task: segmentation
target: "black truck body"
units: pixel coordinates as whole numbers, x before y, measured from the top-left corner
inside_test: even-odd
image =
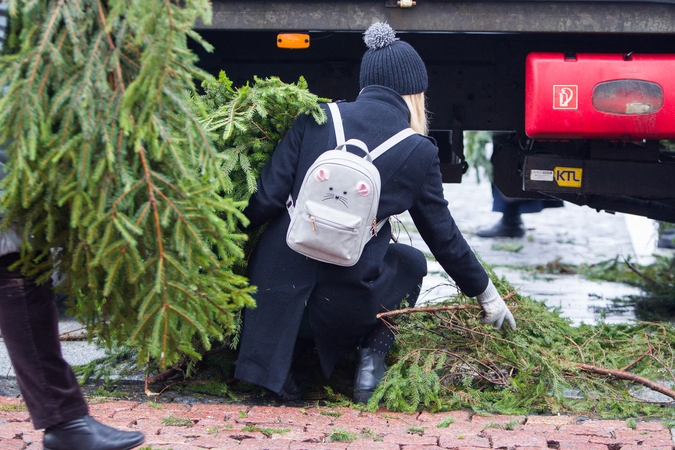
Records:
[[[533,52],[560,52],[566,55],[593,54],[675,54],[675,1],[466,1],[406,0],[352,1],[217,1],[213,2],[213,22],[208,25],[198,25],[198,31],[216,48],[212,54],[198,50],[202,67],[214,73],[223,70],[238,85],[257,77],[278,76],[285,82],[295,82],[302,74],[313,93],[327,98],[353,100],[358,93],[360,60],[365,50],[362,34],[374,21],[387,21],[402,38],[414,46],[425,61],[429,75],[428,105],[431,115],[430,127],[439,144],[445,181],[460,183],[463,171],[462,131],[475,130],[515,132],[516,139],[510,144],[501,146],[494,156],[494,182],[506,196],[522,198],[555,198],[609,212],[624,212],[675,223],[675,155],[664,140],[596,139],[533,139],[525,133],[525,72],[527,55]],[[531,171],[546,171],[555,168],[577,168],[583,172],[583,181],[574,186],[538,182],[529,178]],[[305,49],[281,49],[276,46],[278,33],[308,33],[311,45]],[[663,68],[671,71],[675,87],[675,66]]]

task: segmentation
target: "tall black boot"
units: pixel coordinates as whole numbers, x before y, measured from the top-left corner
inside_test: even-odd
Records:
[[[480,237],[523,237],[527,233],[520,215],[516,214],[517,215],[504,215],[496,224],[489,228],[476,231],[476,235]]]
[[[383,377],[387,367],[385,364],[385,354],[377,352],[370,348],[360,348],[358,351],[358,364],[356,369],[354,385],[353,402],[358,403],[367,404],[375,389]]]
[[[139,432],[129,432],[117,430],[98,422],[88,415],[80,417],[46,429],[43,438],[43,450],[129,450],[143,443],[144,435]]]

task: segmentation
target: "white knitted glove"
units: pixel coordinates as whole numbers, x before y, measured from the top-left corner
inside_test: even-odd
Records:
[[[476,297],[479,304],[483,309],[484,313],[484,317],[481,319],[481,323],[492,324],[499,330],[505,320],[513,331],[516,329],[516,323],[513,316],[491,280],[489,280],[488,286],[484,292]]]

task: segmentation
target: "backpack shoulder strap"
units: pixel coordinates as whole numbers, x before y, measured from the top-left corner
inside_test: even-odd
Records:
[[[373,160],[384,153],[395,145],[412,135],[417,134],[412,128],[407,128],[402,130],[385,141],[369,153]],[[377,234],[389,219],[389,217],[387,217],[374,224],[375,226],[371,227],[371,236],[377,236]]]
[[[327,104],[328,105],[332,118],[336,136],[337,144],[338,146],[345,143],[345,135],[340,112],[338,107],[336,103],[332,102]]]
[[[385,152],[403,140],[412,135],[417,134],[412,128],[407,128],[402,130],[385,141],[377,147],[370,152],[372,159],[374,159],[380,156]]]
[[[338,146],[346,144],[345,140],[344,129],[342,123],[341,115],[338,106],[333,102],[327,103],[330,111],[336,135],[337,144]],[[289,215],[292,215],[295,206],[292,194],[289,194],[288,198],[286,202],[286,207]]]

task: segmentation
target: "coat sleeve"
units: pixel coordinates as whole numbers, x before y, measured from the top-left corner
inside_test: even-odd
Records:
[[[278,145],[269,160],[263,167],[259,176],[256,193],[250,199],[248,205],[243,212],[250,222],[248,228],[253,229],[258,227],[273,217],[285,210],[285,204],[290,193],[296,176],[304,129],[310,116],[303,114],[296,121]]]
[[[484,292],[488,284],[488,275],[480,263],[458,228],[448,208],[448,204],[444,197],[440,166],[440,161],[436,152],[424,177],[424,181],[412,207],[409,212],[421,236],[437,260],[450,277],[455,281],[465,295],[472,297]]]

